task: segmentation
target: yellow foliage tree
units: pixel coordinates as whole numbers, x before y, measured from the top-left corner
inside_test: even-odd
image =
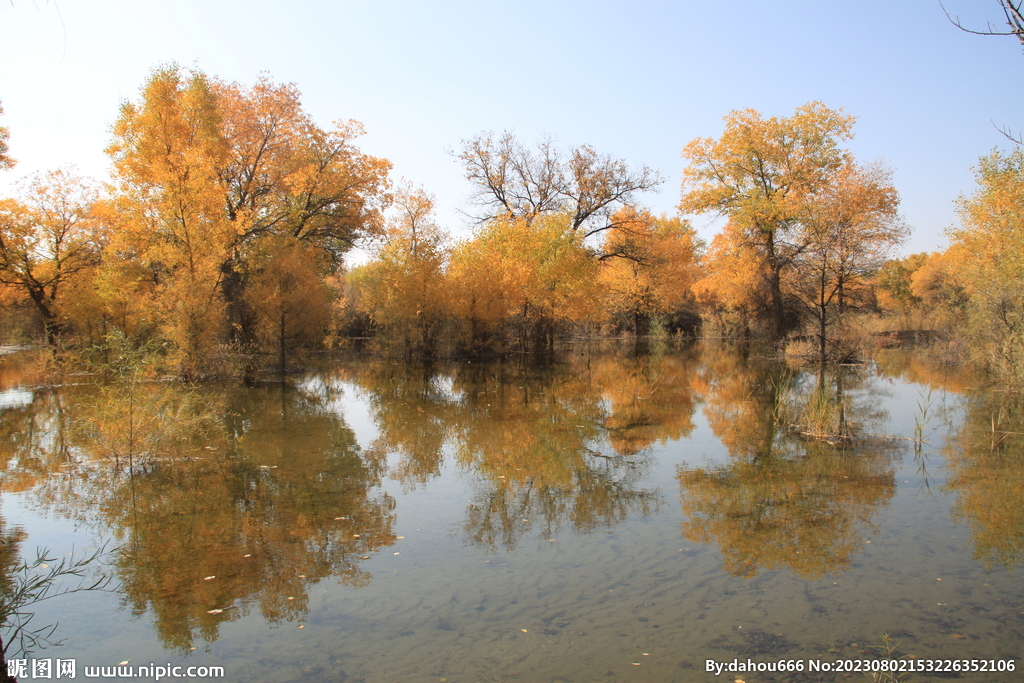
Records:
[[[959,209],[963,228],[952,233],[953,246],[961,249],[971,258],[957,259],[958,269],[970,300],[969,309],[973,321],[972,332],[984,361],[1006,380],[1018,384],[1024,376],[1024,149],[1018,148],[1007,154],[994,152],[980,160],[975,173],[979,188],[971,197],[960,198]]]
[[[48,342],[55,345],[64,327],[60,314],[60,305],[64,291],[73,281],[98,264],[104,239],[101,228],[92,212],[99,196],[86,182],[67,171],[59,170],[33,178],[26,186],[22,200],[0,200],[0,283],[16,287],[32,301],[43,323]]]
[[[184,374],[199,374],[213,344],[228,337],[236,341],[250,341],[255,335],[254,322],[258,317],[245,309],[247,274],[261,269],[249,266],[249,260],[266,258],[260,241],[288,236],[319,250],[324,256],[317,265],[332,269],[359,234],[378,230],[381,204],[386,200],[388,162],[361,154],[350,143],[361,131],[355,122],[340,122],[333,132],[320,129],[301,108],[298,92],[294,85],[277,85],[264,78],[251,88],[221,82],[198,72],[185,73],[174,65],[156,69],[142,91],[141,102],[123,104],[110,149],[119,193],[116,202],[119,255],[144,264],[156,285],[165,335],[176,343]]]
[[[315,345],[324,338],[330,315],[330,293],[317,268],[317,258],[311,247],[290,236],[277,236],[272,240],[264,240],[262,244],[265,253],[262,259],[253,259],[254,272],[250,274],[250,283],[246,290],[246,302],[255,315],[257,339],[262,348],[276,350],[280,370],[286,369],[288,354],[298,347]]]
[[[694,294],[705,316],[712,316],[722,332],[730,336],[734,332],[746,337],[751,332],[751,321],[763,313],[767,298],[764,274],[755,250],[749,245],[741,228],[734,222],[730,221],[719,234],[713,238],[703,263],[703,276],[693,284]]]
[[[881,267],[890,249],[904,240],[909,231],[898,215],[899,196],[891,181],[891,172],[878,165],[863,167],[851,163],[843,166],[815,197],[804,225],[806,247],[794,260],[796,274],[791,290],[815,323],[820,359],[841,358],[850,351],[828,335],[830,329],[841,325],[846,310],[864,305],[869,293],[868,277]]]
[[[444,269],[448,253],[444,234],[433,220],[433,198],[423,190],[405,186],[396,193],[395,201],[396,215],[389,223],[384,244],[376,259],[353,272],[352,279],[359,292],[359,304],[379,329],[388,330],[402,345],[406,354],[433,355],[439,332],[444,321],[447,302]]]
[[[839,142],[850,138],[854,118],[829,109],[819,102],[812,102],[798,108],[792,117],[763,119],[758,111],[750,109],[734,111],[725,117],[725,130],[719,139],[696,138],[683,149],[682,155],[689,163],[683,173],[683,192],[680,208],[683,212],[719,211],[733,222],[736,236],[742,236],[748,254],[755,255],[766,284],[766,305],[770,333],[778,338],[791,326],[784,296],[784,277],[796,258],[806,247],[807,236],[802,225],[816,196],[849,160],[849,154],[839,147]]]
[[[459,246],[453,255],[452,283],[457,316],[470,322],[470,326],[485,326],[499,323],[511,331],[521,350],[551,350],[556,327],[596,320],[600,313],[596,288],[598,263],[584,243],[584,235],[571,227],[571,222],[562,214],[547,214],[528,221],[524,218],[496,218],[486,224],[474,240]]]
[[[677,312],[692,299],[692,288],[699,275],[699,260],[700,242],[690,224],[681,218],[658,217],[626,207],[612,217],[617,229],[609,233],[604,245],[599,280],[606,291],[606,304],[611,314],[628,324],[637,335],[648,334],[652,318]]]

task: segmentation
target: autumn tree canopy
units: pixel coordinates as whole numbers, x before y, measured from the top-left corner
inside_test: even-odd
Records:
[[[783,290],[783,275],[808,245],[808,234],[802,229],[818,196],[829,184],[837,172],[850,161],[850,154],[839,146],[841,142],[850,138],[854,117],[826,108],[821,102],[812,102],[798,108],[793,116],[764,118],[753,109],[733,111],[725,117],[725,130],[719,139],[696,138],[685,147],[682,155],[689,165],[684,169],[680,210],[687,213],[718,212],[730,219],[747,249],[754,254],[766,286],[770,332],[778,339],[793,325],[788,317]]]
[[[60,170],[43,175],[37,175],[24,185],[21,199],[0,199],[0,283],[14,286],[30,299],[41,317],[49,342],[56,342],[61,327],[59,305],[64,289],[77,274],[98,264],[103,237],[93,211],[98,199],[97,191],[83,180],[68,171]]]
[[[976,170],[978,188],[972,196],[960,198],[959,209],[963,227],[953,233],[951,250],[958,249],[971,257],[956,260],[952,272],[958,273],[970,299],[969,307],[974,337],[984,361],[1004,377],[1019,382],[1024,364],[1024,342],[1020,333],[1024,327],[1024,151],[1020,147],[1009,153],[995,152],[981,159]]]
[[[257,314],[246,305],[251,275],[268,267],[267,245],[287,245],[284,257],[293,260],[298,253],[315,260],[310,266],[321,274],[333,269],[359,236],[379,231],[387,187],[388,162],[361,153],[351,143],[362,131],[357,123],[342,120],[333,130],[323,130],[302,109],[297,88],[291,84],[278,85],[263,77],[252,89],[171,65],[156,69],[142,90],[140,101],[123,103],[108,152],[114,162],[118,254],[143,263],[157,289],[155,298],[167,333],[182,354],[185,368],[208,356],[208,344],[229,334],[234,341],[256,341]],[[310,248],[296,251],[287,239],[298,240]]]

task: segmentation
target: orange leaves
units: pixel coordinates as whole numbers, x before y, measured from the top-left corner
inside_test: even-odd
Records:
[[[18,287],[32,300],[43,320],[50,343],[57,340],[59,305],[63,291],[78,274],[97,265],[103,240],[94,212],[98,199],[96,191],[81,179],[67,171],[59,170],[32,179],[23,189],[23,201],[0,200],[0,282]]]
[[[605,290],[606,306],[613,315],[632,317],[636,322],[634,331],[643,334],[645,325],[639,325],[639,320],[676,311],[692,298],[692,288],[699,275],[699,257],[700,243],[689,223],[679,218],[655,217],[648,213],[629,208],[621,210],[611,218],[616,228],[609,232],[604,245],[599,280]]]
[[[702,212],[714,209],[749,220],[751,224],[771,230],[800,211],[801,203],[827,181],[832,172],[848,159],[847,153],[838,147],[838,141],[850,138],[854,118],[829,109],[819,102],[811,102],[797,109],[792,117],[763,119],[757,110],[749,109],[733,111],[724,118],[726,128],[720,139],[700,138],[690,141],[681,155],[690,162],[683,174],[683,195],[680,207],[685,212]]]

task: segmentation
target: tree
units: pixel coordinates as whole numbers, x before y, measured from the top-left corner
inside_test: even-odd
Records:
[[[535,152],[524,146],[508,131],[498,138],[489,132],[463,142],[461,151],[456,155],[465,165],[467,179],[474,185],[473,200],[487,210],[480,222],[497,217],[522,219],[528,224],[541,214],[564,213],[571,231],[581,231],[584,238],[617,227],[613,216],[618,207],[634,205],[636,193],[653,189],[663,181],[660,175],[646,166],[631,171],[624,161],[600,154],[587,144],[571,148],[564,155],[549,138],[541,139]]]
[[[766,283],[756,249],[749,244],[742,229],[731,220],[712,240],[703,263],[703,276],[693,286],[694,295],[702,311],[705,326],[711,316],[725,336],[739,335],[745,338],[751,334],[751,320],[763,317],[768,299]]]
[[[556,328],[576,323],[593,321],[598,317],[597,260],[583,242],[584,236],[581,231],[572,230],[566,214],[546,214],[530,222],[525,218],[495,218],[486,224],[475,239],[456,248],[452,257],[452,278],[456,316],[471,323],[475,338],[508,332],[522,350],[551,351]]]
[[[433,355],[448,303],[444,271],[448,253],[445,234],[433,219],[433,197],[423,190],[404,185],[395,195],[395,215],[388,224],[385,241],[375,260],[359,269],[354,276],[361,291],[360,303],[379,328],[389,330],[402,345],[407,356],[415,353],[429,357]]]
[[[1006,24],[1009,30],[997,30],[990,23],[985,31],[965,28],[958,17],[954,18],[943,8],[948,19],[960,30],[977,35],[994,36],[1015,36],[1022,45],[1024,45],[1024,0],[998,0],[1006,20]],[[1001,133],[1016,144],[1024,144],[1024,139],[1018,136],[1014,136],[1008,128],[1002,128]]]
[[[144,262],[163,292],[166,332],[183,354],[183,372],[194,372],[197,361],[209,356],[208,345],[228,334],[236,341],[250,341],[255,335],[255,318],[244,305],[249,261],[266,253],[259,246],[264,239],[295,238],[320,253],[316,267],[325,272],[337,267],[341,256],[359,235],[379,230],[380,208],[386,200],[388,162],[361,154],[350,143],[361,131],[355,122],[340,122],[332,132],[320,129],[302,109],[295,85],[277,85],[264,78],[251,88],[221,82],[197,71],[185,73],[174,64],[156,69],[143,89],[140,103],[126,102],[114,127],[114,140],[108,151],[113,159],[118,190],[119,227],[125,236],[120,252],[127,258]]]
[[[1024,368],[1024,149],[1018,148],[1006,155],[997,151],[981,159],[975,173],[979,188],[973,195],[959,199],[959,213],[964,227],[953,232],[951,250],[958,249],[971,257],[957,259],[954,273],[958,271],[969,298],[968,308],[972,321],[971,335],[974,339],[973,347],[983,356],[983,360],[1004,379],[1011,382],[1020,382]]]
[[[788,318],[783,289],[784,274],[808,245],[802,224],[809,216],[812,202],[840,168],[849,161],[849,154],[839,147],[839,142],[850,138],[854,117],[829,109],[819,102],[811,102],[798,108],[792,117],[763,119],[757,111],[750,109],[734,111],[725,117],[725,130],[719,139],[696,138],[683,149],[682,156],[690,162],[683,173],[683,192],[679,210],[698,213],[716,211],[727,216],[741,233],[745,244],[757,260],[766,282],[770,335],[780,338],[794,323]]]
[[[8,143],[9,135],[9,131],[6,127],[0,126],[0,170],[12,168],[16,161],[10,157]],[[0,103],[0,115],[3,115],[3,107]]]
[[[98,264],[103,244],[103,234],[93,212],[99,194],[86,182],[65,169],[42,175],[37,175],[25,187],[22,200],[0,200],[0,282],[17,287],[29,297],[42,319],[48,342],[56,345],[63,326],[59,318],[59,305],[64,289],[77,274]]]
[[[624,208],[612,218],[621,228],[609,233],[604,245],[599,279],[606,289],[606,303],[613,315],[632,329],[635,334],[644,335],[649,332],[651,320],[659,316],[664,317],[676,312],[693,300],[692,287],[698,276],[698,263],[701,244],[689,222],[679,218],[656,217],[632,208]]]
[[[273,241],[264,239],[265,257],[252,263],[255,271],[249,274],[250,283],[246,291],[246,303],[255,314],[257,339],[263,348],[276,349],[279,366],[283,372],[287,366],[287,357],[294,349],[321,341],[327,328],[330,312],[330,295],[326,284],[318,273],[312,247],[290,236],[278,236]]]
[[[830,356],[828,333],[830,325],[841,323],[841,319],[858,295],[868,291],[867,278],[881,267],[890,249],[905,239],[908,230],[898,217],[899,196],[891,182],[891,172],[880,166],[861,167],[849,163],[838,170],[831,182],[816,196],[805,225],[807,248],[796,257],[795,266],[801,275],[794,288],[796,295],[817,324],[818,354],[821,361]]]
[[[995,36],[1015,36],[1024,46],[1024,0],[998,0],[1005,17],[1009,30],[997,30],[989,24],[986,30],[982,31],[969,29],[963,26],[959,18],[954,18],[946,11],[947,18],[958,28],[966,32],[978,35]]]

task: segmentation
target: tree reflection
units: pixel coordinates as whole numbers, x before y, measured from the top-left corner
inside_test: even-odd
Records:
[[[594,381],[611,404],[604,423],[610,445],[619,454],[632,455],[658,442],[681,439],[690,434],[694,427],[692,418],[695,411],[696,399],[691,377],[696,370],[698,355],[696,348],[690,347],[679,353],[665,353],[663,348],[651,354],[636,354],[625,358],[617,354],[605,354],[594,361],[592,367]]]
[[[481,546],[513,548],[525,534],[537,527],[546,538],[565,525],[582,532],[615,525],[631,514],[648,515],[659,509],[661,492],[639,486],[649,466],[650,454],[642,451],[639,439],[634,439],[624,455],[616,450],[615,435],[608,432],[608,422],[632,426],[620,407],[608,409],[607,381],[622,390],[626,376],[642,382],[635,368],[617,366],[608,357],[577,358],[574,362],[542,368],[503,366],[500,370],[465,367],[454,383],[455,390],[464,398],[454,446],[457,463],[478,475],[463,527],[468,540]],[[658,438],[660,424],[648,418],[647,444]],[[651,388],[624,387],[651,395]],[[656,400],[651,402],[653,415],[660,409]],[[686,406],[686,420],[692,412],[692,403]]]
[[[1009,570],[1018,564],[1024,554],[1024,397],[1006,392],[993,392],[969,397],[966,401],[963,420],[947,437],[944,448],[949,474],[945,489],[957,495],[952,511],[953,520],[967,524],[970,529],[974,547],[973,556],[989,570],[999,567]]]
[[[444,453],[443,447],[450,437],[453,417],[459,408],[450,387],[451,370],[445,371],[431,365],[403,364],[377,361],[351,365],[333,371],[328,384],[336,386],[338,382],[354,383],[363,391],[378,434],[363,456],[381,466],[393,455],[397,461],[388,474],[401,482],[406,490],[421,486],[440,474]]]
[[[873,514],[892,497],[896,488],[893,461],[901,446],[893,440],[863,435],[863,427],[882,417],[872,406],[870,384],[842,367],[816,376],[792,373],[775,364],[720,349],[705,355],[705,366],[697,381],[706,401],[705,413],[712,429],[727,447],[732,461],[719,467],[691,468],[684,463],[678,469],[683,511],[688,517],[681,527],[684,537],[701,543],[717,542],[724,557],[725,569],[735,575],[749,577],[764,569],[790,568],[801,577],[812,578],[848,567]],[[783,414],[803,414],[822,407],[813,405],[825,393],[833,397],[828,418],[843,426],[842,437],[814,435],[782,420]]]
[[[126,601],[137,616],[152,610],[158,635],[167,646],[188,651],[195,639],[216,640],[220,622],[257,610],[270,621],[299,619],[307,610],[307,585],[332,575],[351,586],[367,585],[371,576],[359,566],[367,554],[393,543],[394,499],[374,489],[382,472],[363,459],[351,432],[336,414],[322,406],[320,395],[304,393],[282,384],[255,390],[229,390],[222,428],[204,433],[204,441],[166,457],[151,457],[126,473],[82,441],[67,448],[54,438],[3,442],[9,448],[4,483],[35,480],[40,498],[92,523],[109,527],[122,548],[113,566]],[[87,410],[91,420],[100,420],[105,413],[82,408],[67,410],[60,401],[41,400],[34,403],[32,418],[8,410],[0,414],[0,434],[14,433],[26,422],[64,423],[82,418],[74,412]],[[59,468],[60,475],[43,477]]]
[[[469,541],[488,547],[514,548],[525,534],[538,527],[547,536],[566,525],[581,532],[612,525],[632,514],[650,515],[662,500],[658,491],[641,488],[639,484],[649,465],[649,449],[655,442],[683,436],[693,430],[694,392],[686,375],[695,363],[695,353],[642,355],[626,358],[618,354],[598,352],[542,366],[513,363],[467,364],[428,367],[372,362],[335,371],[332,382],[353,382],[366,394],[378,435],[368,452],[375,462],[391,462],[390,475],[411,489],[438,475],[447,452],[459,467],[476,474],[475,491],[463,527]]]

